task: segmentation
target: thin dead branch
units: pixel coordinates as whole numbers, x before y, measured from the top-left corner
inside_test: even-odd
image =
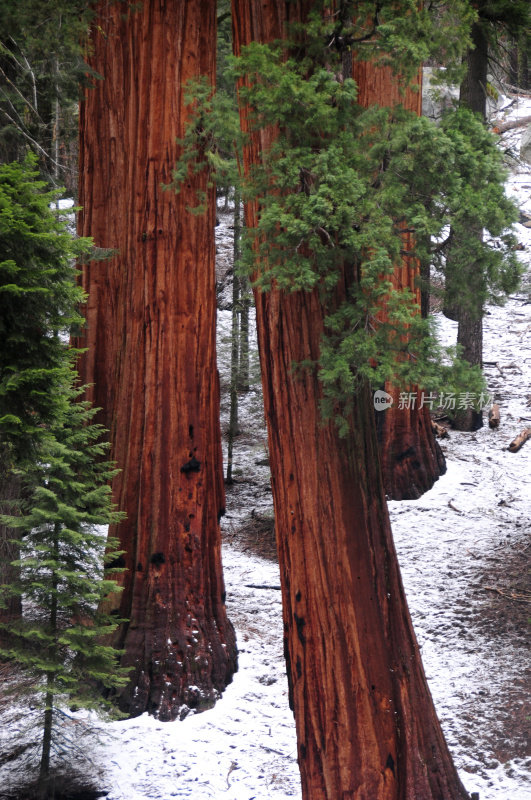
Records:
[[[508,591],[501,589],[497,587],[486,586],[482,588],[486,591],[490,591],[496,593],[505,598],[513,600],[517,602],[522,602],[527,604],[531,604],[531,593],[518,593],[514,591]]]

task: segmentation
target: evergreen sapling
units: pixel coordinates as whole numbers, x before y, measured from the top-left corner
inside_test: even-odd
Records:
[[[38,462],[20,474],[21,495],[16,514],[2,516],[0,521],[14,532],[20,556],[15,565],[19,571],[19,579],[1,587],[0,601],[5,604],[13,594],[22,599],[23,613],[20,618],[0,623],[0,629],[10,635],[0,647],[0,656],[19,665],[32,680],[31,692],[39,698],[43,708],[42,747],[39,782],[41,796],[46,797],[50,780],[54,714],[61,706],[98,707],[102,705],[102,689],[112,690],[126,683],[126,671],[118,666],[119,652],[105,644],[105,639],[116,627],[119,620],[104,611],[104,599],[118,588],[105,574],[104,563],[117,558],[114,541],[107,540],[105,527],[122,518],[111,506],[109,481],[115,472],[113,465],[105,459],[107,445],[101,441],[102,428],[93,422],[94,411],[89,404],[78,400],[81,390],[72,388],[75,373],[70,369],[65,375],[62,416],[50,425]]]

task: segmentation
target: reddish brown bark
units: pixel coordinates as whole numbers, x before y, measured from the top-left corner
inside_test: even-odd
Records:
[[[316,373],[293,371],[292,363],[318,359],[325,314],[317,293],[284,293],[274,290],[267,294],[256,292],[257,319],[283,599],[286,657],[297,730],[299,762],[304,800],[418,800],[467,798],[447,750],[428,690],[405,599],[390,530],[377,449],[372,401],[367,391],[360,395],[351,419],[351,435],[341,439],[332,423],[323,425],[319,409],[321,390]],[[284,14],[300,20],[301,8],[295,3],[233,0],[236,50],[253,39],[269,41],[282,35]],[[245,154],[246,168],[257,160],[268,136],[255,134]],[[337,296],[339,303],[354,275],[345,267]],[[247,224],[256,225],[256,207],[247,206]]]
[[[384,411],[377,412],[377,426],[384,485],[387,496],[392,500],[415,499],[431,488],[440,475],[446,471],[445,459],[432,431],[429,405],[425,404],[421,407],[421,392],[417,386],[410,387],[408,394],[415,396],[415,402],[406,407],[399,408],[400,391],[388,383],[384,388],[393,398],[393,405]],[[402,86],[389,67],[378,67],[368,62],[353,62],[353,76],[358,85],[358,101],[364,108],[375,104],[391,107],[400,103],[408,110],[420,115],[422,110],[421,73],[417,77],[416,85]],[[392,281],[394,290],[410,288],[420,309],[421,302],[419,261],[411,257],[404,257],[401,265],[396,268]],[[407,234],[404,238],[404,251],[412,250],[412,245]]]
[[[219,519],[224,507],[215,345],[214,196],[209,193],[209,210],[205,216],[192,216],[185,210],[203,178],[193,177],[180,195],[161,189],[169,181],[177,156],[176,138],[183,135],[185,116],[182,84],[193,75],[215,76],[215,5],[207,0],[146,0],[137,11],[128,10],[127,4],[100,1],[93,35],[91,65],[104,78],[86,92],[81,111],[80,234],[93,236],[98,246],[117,250],[113,259],[85,266],[82,283],[88,294],[86,335],[81,344],[89,349],[80,364],[81,380],[94,384],[88,395],[102,410],[102,420],[111,431],[112,455],[121,470],[113,484],[114,500],[129,516],[117,529],[127,571],[117,576],[123,588],[115,611],[130,621],[120,626],[113,643],[126,650],[122,662],[133,667],[130,684],[120,697],[120,706],[133,715],[147,710],[165,720],[182,714],[182,706],[200,708],[210,705],[230,680],[236,666],[235,637],[225,612],[225,595],[221,565]]]

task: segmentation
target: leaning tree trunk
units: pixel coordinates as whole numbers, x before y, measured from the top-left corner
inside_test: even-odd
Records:
[[[333,423],[323,424],[320,412],[321,388],[315,372],[293,372],[293,363],[318,359],[325,314],[317,292],[285,292],[255,293],[265,411],[267,421],[283,604],[286,655],[291,698],[296,720],[299,762],[304,800],[430,800],[466,798],[467,794],[459,781],[436,717],[407,608],[390,529],[380,469],[371,398],[367,390],[361,392],[351,417],[349,435],[341,439]],[[292,20],[301,20],[301,6],[273,0],[233,0],[235,52],[252,40],[267,41],[280,37],[286,12]],[[254,134],[244,156],[248,170],[267,146],[270,133]],[[336,301],[341,302],[356,274],[345,267]],[[247,225],[256,225],[257,208],[251,203],[246,208]]]
[[[206,189],[206,177],[191,176],[180,196],[165,190],[178,154],[176,140],[183,135],[185,118],[183,83],[193,76],[215,77],[216,5],[206,0],[146,0],[138,10],[100,0],[93,36],[90,64],[103,78],[86,92],[81,111],[80,234],[93,236],[98,246],[117,250],[111,260],[90,263],[83,271],[83,285],[89,296],[86,307],[87,331],[81,344],[89,349],[79,364],[82,380],[94,385],[87,394],[102,411],[101,419],[111,432],[112,455],[121,471],[112,484],[115,501],[128,517],[114,532],[119,538],[126,570],[116,576],[123,589],[116,602],[116,613],[129,621],[120,625],[113,643],[126,651],[121,662],[132,667],[130,683],[120,696],[120,706],[133,716],[147,710],[165,721],[183,714],[183,708],[208,708],[230,680],[236,667],[235,635],[226,615],[221,563],[219,518],[225,512],[215,346],[214,193],[208,190],[208,212],[201,217],[187,212],[197,189]]]
[[[407,390],[417,400],[400,409],[399,402],[400,390],[390,384],[386,384],[385,389],[393,397],[393,404],[385,410],[377,412],[377,426],[384,485],[387,496],[392,500],[415,499],[431,488],[440,475],[446,471],[445,459],[432,431],[429,405],[420,406],[421,391],[415,385]],[[358,102],[365,107],[375,105],[391,107],[400,103],[408,110],[420,115],[422,110],[421,72],[419,71],[416,81],[407,87],[402,86],[389,67],[380,67],[365,61],[354,61],[352,73],[358,85]],[[420,309],[421,303],[421,288],[420,263],[416,258],[406,256],[395,270],[392,280],[394,290],[410,289]],[[409,234],[405,234],[403,250],[412,250],[413,243]],[[380,315],[385,319],[385,307]]]

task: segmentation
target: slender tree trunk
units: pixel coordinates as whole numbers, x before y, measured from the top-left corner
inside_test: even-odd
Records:
[[[511,43],[511,46],[509,52],[509,57],[508,74],[509,82],[513,87],[517,87],[519,84],[520,73],[519,66],[519,45],[518,38],[514,38]]]
[[[228,437],[227,438],[227,465],[226,480],[228,484],[232,484],[233,452],[234,440],[238,433],[238,398],[240,363],[240,303],[241,299],[240,280],[236,268],[239,257],[240,217],[240,207],[241,201],[239,191],[235,187],[234,208],[234,220],[233,233],[234,237],[233,250],[233,275],[231,341],[230,405]]]
[[[456,298],[451,306],[458,323],[457,343],[463,347],[463,357],[472,365],[482,366],[483,330],[483,320],[484,310],[481,298],[483,293],[475,291],[479,274],[475,264],[459,265],[460,276],[457,289],[451,286],[452,275],[451,249],[448,255],[447,281],[451,281],[447,288],[448,294]],[[472,28],[472,39],[474,47],[467,52],[467,69],[460,90],[460,104],[466,106],[486,120],[487,109],[488,42],[481,23],[475,23]],[[457,412],[453,425],[459,430],[472,431],[483,426],[483,413],[471,408]],[[469,235],[481,240],[483,236],[483,230],[470,231]],[[459,298],[463,292],[465,286],[466,296],[463,302]]]
[[[460,87],[460,103],[465,105],[473,111],[480,114],[482,118],[486,120],[487,102],[488,49],[488,42],[481,23],[476,22],[472,27],[471,35],[473,46],[467,53],[466,60],[467,69],[462,83]]]
[[[201,74],[215,79],[216,7],[207,0],[146,0],[139,8],[100,0],[92,43],[91,66],[104,78],[86,92],[81,111],[80,234],[93,236],[97,245],[116,249],[115,258],[84,267],[82,284],[89,295],[86,308],[87,332],[81,344],[89,349],[79,365],[82,381],[94,384],[88,395],[102,410],[101,420],[111,431],[112,455],[121,470],[113,485],[114,500],[128,515],[117,531],[127,570],[116,577],[123,588],[115,612],[129,621],[120,625],[112,644],[125,650],[122,663],[132,667],[130,685],[120,694],[120,707],[133,716],[147,710],[164,721],[182,715],[184,709],[209,707],[230,680],[237,664],[234,631],[226,615],[221,561],[219,520],[225,505],[219,419],[219,382],[216,368],[215,331],[216,306],[214,260],[215,190],[207,189],[205,176],[191,176],[180,195],[165,190],[178,154],[176,139],[183,136],[185,123],[184,82]],[[185,211],[199,187],[208,191],[208,212],[201,217]]]
[[[0,523],[0,587],[4,586],[9,587],[16,584],[19,574],[19,568],[14,566],[12,562],[16,561],[20,556],[19,547],[12,540],[17,538],[16,532]],[[16,513],[11,503],[20,498],[20,481],[4,464],[4,468],[0,467],[0,513],[11,514]],[[22,612],[22,606],[20,597],[9,595],[0,602],[0,622],[8,623],[20,617]],[[0,640],[5,642],[6,634],[0,629]],[[4,454],[0,444],[0,460]]]
[[[43,734],[39,778],[39,789],[41,798],[47,798],[50,794],[50,762],[52,738],[55,690],[55,672],[51,669],[46,676],[46,687],[43,727]],[[56,652],[58,632],[58,604],[57,597],[60,525],[56,523],[54,527],[54,548],[53,553],[54,561],[49,610],[49,629],[55,640],[48,649],[48,655],[51,661],[56,661]]]
[[[477,312],[472,314],[467,308],[460,308],[458,325],[457,344],[463,346],[463,358],[471,364],[482,366],[483,344],[483,321],[482,316],[477,316]],[[457,410],[453,423],[453,427],[462,431],[475,431],[483,426],[483,417],[482,412],[471,408]]]
[[[377,426],[384,485],[387,496],[392,500],[416,499],[431,488],[436,480],[446,471],[445,459],[432,431],[429,405],[421,407],[419,387],[413,386],[408,391],[419,399],[407,408],[399,408],[399,390],[388,383],[384,389],[393,397],[393,404],[385,410],[377,412]],[[352,68],[352,74],[358,85],[358,102],[366,108],[373,105],[392,106],[400,103],[408,110],[420,115],[422,102],[422,76],[419,70],[416,83],[404,88],[388,67],[378,67],[370,62],[355,62]],[[410,289],[420,308],[422,304],[420,264],[416,258],[406,256],[395,270],[392,280],[394,290]],[[404,251],[412,250],[414,245],[409,234],[404,234]],[[385,307],[381,315],[385,319]]]
[[[55,80],[56,78],[55,89],[55,95],[53,113],[53,125],[52,136],[53,156],[54,160],[53,171],[54,179],[57,185],[59,183],[60,173],[59,159],[60,155],[60,135],[61,113],[58,80],[59,82],[59,65],[57,57],[54,63]]]
[[[237,384],[239,392],[248,392],[250,387],[249,320],[249,312],[251,301],[251,292],[248,279],[245,275],[238,275],[239,293],[239,351]],[[241,216],[241,199],[240,192],[235,190],[235,200],[238,210],[235,214],[234,236],[235,240],[234,262],[236,266],[240,258],[240,242],[242,221]]]
[[[250,361],[249,338],[249,313],[251,302],[251,292],[248,281],[245,277],[240,277],[240,305],[241,309],[240,316],[240,345],[239,364],[238,387],[239,391],[244,392],[248,392],[250,388]]]
[[[315,372],[293,372],[292,363],[318,359],[325,314],[316,291],[288,293],[272,290],[269,294],[255,293],[265,411],[267,420],[283,604],[285,646],[291,698],[296,722],[303,797],[307,800],[421,800],[466,798],[443,738],[425,678],[404,595],[390,529],[380,469],[372,403],[367,389],[361,393],[351,418],[350,435],[341,439],[333,423],[323,424],[319,404],[322,392]],[[251,40],[270,41],[283,35],[282,22],[300,20],[309,6],[275,0],[233,0],[234,38],[236,52]],[[246,169],[259,158],[272,132],[255,135],[245,153]],[[336,302],[341,302],[356,274],[346,266]],[[247,225],[256,225],[256,207],[250,203],[246,210]]]
[[[39,788],[40,798],[44,800],[50,796],[50,763],[53,723],[54,681],[54,673],[48,673],[47,678],[47,691],[45,697],[45,705],[43,725],[43,733],[41,757],[39,772]]]

